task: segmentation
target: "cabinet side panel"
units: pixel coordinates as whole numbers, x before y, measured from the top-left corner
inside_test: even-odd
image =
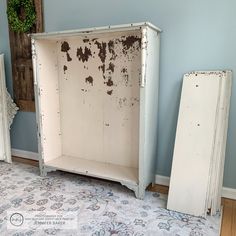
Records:
[[[42,159],[46,162],[56,158],[62,155],[61,148],[60,113],[59,96],[58,73],[57,53],[56,46],[56,42],[52,41],[43,40],[35,41],[36,57],[36,72],[36,89],[35,93],[38,98],[38,107],[37,111],[39,126],[39,136],[41,143],[41,148],[40,148]]]
[[[160,38],[160,34],[155,31],[151,29],[147,29],[146,33],[147,41],[146,48],[147,52],[146,57],[146,64],[145,81],[144,88],[140,88],[145,90],[144,96],[146,96],[141,99],[144,99],[143,103],[145,107],[145,114],[140,114],[144,116],[144,123],[140,125],[144,125],[144,143],[139,145],[144,145],[144,149],[143,156],[140,157],[143,164],[140,167],[140,172],[144,176],[140,176],[140,180],[143,184],[144,188],[148,186],[151,182],[154,182],[155,173],[156,169],[157,149],[157,143],[158,121],[158,105],[159,83],[159,60]]]

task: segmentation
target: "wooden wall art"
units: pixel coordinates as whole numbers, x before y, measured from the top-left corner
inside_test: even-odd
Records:
[[[9,31],[11,52],[12,70],[13,81],[14,95],[14,99],[21,111],[31,111],[31,112],[35,111],[35,101],[34,94],[33,77],[32,60],[31,47],[31,43],[30,38],[27,33],[43,32],[43,21],[42,4],[42,0],[34,0],[35,9],[36,15],[36,22],[29,32],[24,33],[20,32],[14,32],[9,24]],[[25,15],[23,7],[19,12],[19,17],[24,19]]]

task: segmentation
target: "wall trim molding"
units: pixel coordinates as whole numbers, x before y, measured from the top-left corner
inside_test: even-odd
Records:
[[[170,177],[160,175],[156,175],[155,178],[155,183],[160,185],[169,186],[170,181]]]
[[[223,187],[222,190],[222,197],[223,197],[231,199],[236,200],[236,189],[225,187]]]
[[[33,160],[34,160],[38,161],[39,159],[38,153],[28,151],[17,149],[11,149],[11,153],[13,157],[14,156],[28,159]]]
[[[236,200],[236,189],[225,187],[223,187],[222,190],[222,197],[231,199]],[[170,181],[170,177],[160,175],[156,175],[155,178],[155,183],[160,185],[169,186]]]

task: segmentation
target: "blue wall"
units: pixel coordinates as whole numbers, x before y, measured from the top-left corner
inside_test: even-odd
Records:
[[[180,0],[176,1],[170,0],[121,0],[117,1],[105,0],[93,1],[95,0],[70,0],[66,1],[62,0],[44,0],[44,9],[45,31],[52,31],[97,26],[145,21],[149,21],[163,29],[161,45],[161,59],[160,102],[159,129],[157,174],[169,176],[170,172],[178,110],[182,77],[184,73],[194,70],[204,70],[231,69],[236,73],[236,0],[197,0]],[[35,118],[34,114],[24,113],[20,113],[16,119],[12,131],[12,146],[16,148],[36,151]],[[236,83],[234,83],[230,119],[230,123],[228,139],[224,181],[224,186],[236,188]],[[0,5],[0,49],[4,49],[7,54],[7,63],[9,71],[9,53],[5,13],[5,0],[1,0]],[[11,87],[10,78],[11,74],[8,70],[8,86]]]
[[[11,129],[11,139],[12,147],[14,148],[31,151],[37,151],[37,146],[36,123],[36,118],[34,113],[28,112],[18,112]],[[9,37],[8,26],[6,14],[6,0],[0,0],[0,53],[5,53],[5,65],[7,81],[7,86],[8,90],[12,95],[12,84],[11,75],[12,77],[11,69],[10,56]]]

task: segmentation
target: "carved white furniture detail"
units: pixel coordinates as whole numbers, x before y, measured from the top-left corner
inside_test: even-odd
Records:
[[[8,124],[9,130],[13,122],[13,120],[19,109],[15,103],[14,104],[12,97],[11,99],[11,95],[7,92],[9,91],[6,91],[6,96],[7,108],[8,120]]]
[[[154,180],[156,167],[157,139],[158,93],[159,73],[159,53],[160,29],[149,23],[132,24],[103,27],[61,32],[32,34],[32,49],[35,84],[35,90],[41,174],[43,175],[52,170],[61,170],[116,181],[133,190],[139,199],[144,197],[146,187]]]
[[[5,78],[4,59],[4,55],[0,53],[0,160],[2,160],[10,163],[11,161],[11,154],[10,137],[10,133],[9,131],[14,117],[18,109],[14,102],[12,100],[8,92],[7,91],[5,83]]]

